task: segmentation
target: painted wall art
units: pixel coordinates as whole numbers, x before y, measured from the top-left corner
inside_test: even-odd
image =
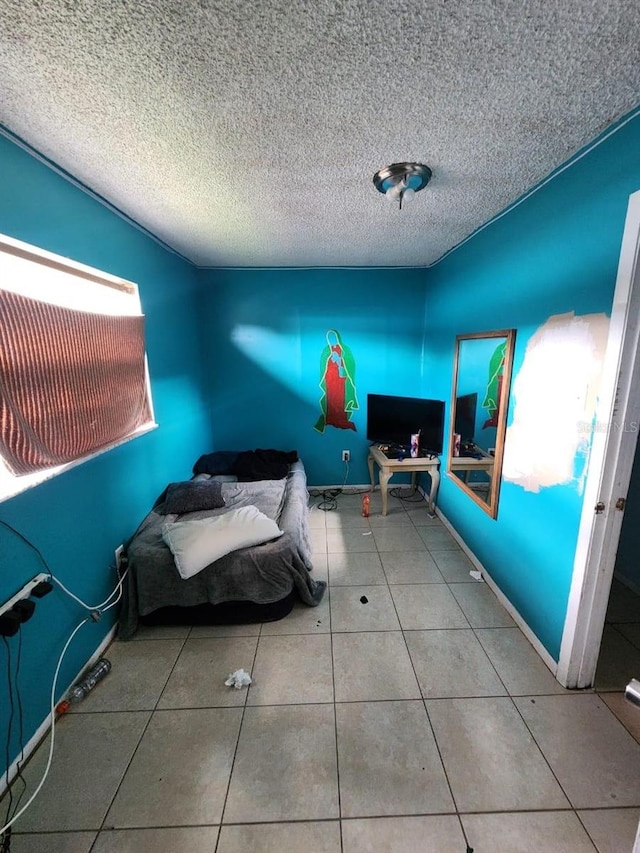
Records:
[[[327,426],[356,431],[356,426],[351,419],[353,412],[359,409],[355,383],[355,360],[349,347],[345,345],[338,331],[331,328],[326,335],[327,344],[322,351],[320,359],[320,387],[323,393],[320,399],[321,414],[313,428],[323,434]]]
[[[482,403],[482,407],[486,409],[489,416],[482,426],[482,430],[491,427],[497,427],[498,423],[498,415],[504,371],[506,347],[506,341],[502,341],[496,348],[490,359],[489,370],[489,377],[485,397]]]

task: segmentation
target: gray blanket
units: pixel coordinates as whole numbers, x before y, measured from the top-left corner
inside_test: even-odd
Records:
[[[236,483],[223,483],[222,488],[226,504],[224,508],[178,516],[183,519],[199,518],[218,514],[240,506],[253,505],[277,522],[284,535],[277,539],[260,545],[237,550],[219,559],[188,580],[183,580],[178,573],[171,552],[162,539],[161,529],[164,522],[175,520],[177,516],[162,514],[162,503],[146,517],[127,548],[129,571],[125,584],[119,624],[119,635],[123,640],[131,637],[137,629],[139,615],[146,615],[162,607],[175,605],[185,607],[207,603],[216,604],[231,601],[249,601],[260,604],[269,604],[283,599],[295,588],[301,600],[311,606],[317,605],[324,595],[325,583],[311,579],[311,544],[308,523],[308,494],[303,464],[299,461],[292,465],[289,475],[283,480]]]

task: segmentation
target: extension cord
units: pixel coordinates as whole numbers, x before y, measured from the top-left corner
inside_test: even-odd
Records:
[[[21,623],[28,621],[33,614],[35,607],[32,597],[40,599],[52,591],[54,582],[70,597],[90,613],[76,627],[68,638],[58,659],[52,683],[50,699],[50,713],[31,740],[29,746],[21,752],[29,754],[36,749],[40,741],[40,731],[45,732],[50,726],[50,738],[48,759],[41,779],[34,792],[22,808],[12,816],[4,826],[0,827],[0,853],[10,853],[11,829],[16,820],[27,810],[38,795],[47,778],[52,763],[55,740],[56,716],[55,701],[59,674],[62,663],[68,648],[78,631],[89,621],[99,622],[104,612],[118,605],[122,597],[124,581],[129,571],[128,566],[115,587],[105,600],[95,606],[89,605],[69,590],[49,569],[47,562],[38,548],[10,525],[0,519],[0,526],[8,529],[35,552],[47,571],[39,574],[26,584],[10,599],[0,606],[0,618],[16,620],[18,629]],[[22,758],[14,761],[15,771],[14,778],[10,779],[10,772],[8,767],[5,774],[7,788],[12,785],[16,774],[20,775]],[[103,641],[106,648],[116,629],[115,625]],[[11,637],[15,624],[5,626],[11,629]],[[24,602],[21,607],[16,607],[20,602]],[[119,576],[118,564],[115,570]]]
[[[7,830],[10,833],[12,827],[15,822],[29,807],[39,793],[46,780],[50,769],[54,751],[56,722],[55,709],[55,697],[60,669],[64,658],[68,648],[76,634],[86,623],[90,621],[90,617],[85,617],[76,627],[68,638],[58,659],[51,689],[50,700],[50,720],[51,724],[50,731],[49,751],[47,761],[43,775],[37,787],[27,802],[4,826],[0,828],[0,838],[4,839],[3,844],[7,843]]]
[[[24,599],[28,599],[36,586],[43,582],[48,582],[49,578],[49,575],[44,573],[40,573],[22,587],[23,588],[10,599],[0,606],[0,616],[13,608],[16,603]],[[0,853],[2,853],[1,848]]]

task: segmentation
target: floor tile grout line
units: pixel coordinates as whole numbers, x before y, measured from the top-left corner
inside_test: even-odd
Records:
[[[95,832],[95,836],[89,848],[88,853],[92,853],[96,847],[96,845],[100,836],[101,831],[103,830],[98,830]],[[107,812],[108,814],[108,810],[107,808]]]
[[[464,827],[460,818],[460,812],[458,804],[447,770],[439,743],[428,710],[426,699],[422,698],[421,700],[432,736],[433,740],[452,801],[454,807],[454,811],[459,820],[464,837],[468,848],[469,844]]]
[[[512,697],[512,695],[506,683],[502,678],[499,672],[477,634],[477,630],[484,630],[481,628],[475,628],[471,626],[472,631],[475,639],[482,651],[498,679],[504,688],[507,696]]]
[[[191,631],[189,630],[184,638],[181,639],[181,645],[175,660],[159,692],[155,703],[153,709],[144,711],[141,713],[148,713],[149,717],[143,729],[135,747],[117,785],[114,793],[110,800],[104,813],[98,833],[91,847],[92,851],[100,832],[105,828],[104,825],[110,811],[119,793],[125,778],[130,769],[138,750],[156,712],[159,701],[175,668],[184,648]],[[115,637],[110,646],[119,641]],[[120,712],[123,713],[131,713],[129,712]]]
[[[502,808],[487,810],[435,811],[413,812],[402,812],[394,814],[364,814],[345,817],[332,817],[294,818],[267,820],[241,821],[231,821],[224,824],[225,827],[264,826],[278,825],[282,823],[293,824],[323,823],[328,824],[366,820],[391,820],[418,817],[452,817],[458,815],[462,817],[471,816],[500,815],[566,814],[582,811],[605,813],[615,811],[637,812],[639,807],[631,805],[613,806],[581,807],[558,807],[506,809]],[[184,824],[160,824],[145,826],[125,827],[101,830],[91,829],[41,829],[22,832],[16,830],[15,836],[47,835],[75,835],[87,833],[135,832],[156,829],[193,829],[216,827],[223,828],[221,823],[186,823]]]
[[[602,697],[598,691],[594,691],[593,693],[588,693],[585,695],[594,695],[602,702],[606,709],[614,718],[621,725],[627,730],[633,739],[640,743],[640,741],[629,731],[625,725],[622,720],[620,720],[615,712]],[[579,695],[583,695],[581,690]]]
[[[149,710],[141,709],[139,713],[149,713],[149,718],[140,737],[122,777],[119,784],[116,792],[116,796],[136,754],[143,739],[153,716],[158,710],[158,705],[162,695],[172,674],[175,669],[186,644],[192,633],[191,627],[184,638],[146,638],[149,639],[178,639],[182,640],[179,652],[169,674],[161,691],[153,709],[149,712]],[[526,722],[523,717],[524,726],[530,731],[533,740],[550,769],[560,788],[563,792],[569,804],[568,807],[552,809],[524,809],[518,810],[523,813],[536,812],[573,812],[580,819],[578,813],[578,808],[573,806],[567,795],[546,758],[539,744],[533,735]],[[242,724],[248,703],[248,690],[245,698],[241,721],[238,730],[238,735],[236,741],[236,749],[231,764],[231,769],[227,786],[227,794],[225,797],[225,803],[219,824],[207,824],[212,826],[217,825],[219,829],[216,845],[216,850],[219,843],[223,822],[223,816],[232,776],[240,737],[241,736]],[[337,703],[335,697],[335,670],[333,658],[333,653],[332,654],[332,678],[334,686],[334,698],[333,702],[334,708],[334,724],[336,727],[336,752],[337,750]],[[591,807],[587,807],[588,811],[599,810],[605,812],[614,809],[625,809],[632,810],[637,808],[637,806],[622,806],[610,805],[612,806]],[[331,650],[333,651],[333,634],[336,633],[350,634],[355,633],[389,633],[389,630],[379,631],[366,631],[352,632],[348,631],[338,632],[334,632],[330,624],[329,635],[330,633]],[[91,849],[93,849],[101,832],[108,832],[112,830],[104,829],[104,819],[102,829],[94,830],[64,830],[70,832],[96,832],[95,838],[91,845]],[[513,694],[507,690],[507,698],[511,699],[512,703],[516,708],[517,712],[522,716],[518,707],[514,701],[514,698],[524,699],[532,696],[528,693],[522,694]],[[482,629],[469,625],[469,628],[464,629],[460,628],[446,629],[449,630],[472,630],[479,643],[480,641],[476,631],[483,630],[504,630],[504,628],[497,628]],[[461,812],[456,808],[456,813],[459,819],[461,814],[470,814],[501,813],[499,809],[498,812],[491,811],[469,812]],[[254,667],[261,634],[264,627],[264,623],[261,623],[257,637],[256,648],[254,655]],[[316,634],[318,632],[303,632],[297,634],[273,635],[276,636],[302,636]],[[548,696],[553,697],[565,695],[577,695],[575,694],[536,694],[533,698],[537,699],[543,696]],[[401,584],[390,584],[383,566],[383,572],[385,576],[385,583],[389,590],[391,595],[391,586],[401,586]],[[492,666],[496,672],[500,681],[504,684],[491,659],[481,643],[480,643]],[[310,819],[302,819],[298,820],[287,820],[287,822],[304,823],[310,822]],[[387,818],[396,817],[395,815],[381,815],[377,816],[365,815],[364,817],[370,817]],[[607,693],[607,691],[595,691],[595,695],[606,705],[606,703],[601,696],[601,692]],[[341,826],[343,820],[358,820],[359,816],[344,818],[340,815]],[[336,818],[328,818],[324,819],[318,819],[324,822],[331,823],[335,822]],[[614,717],[624,726],[621,720],[619,720],[615,712],[607,706],[608,709]],[[428,712],[426,704],[426,700],[423,696],[422,700],[428,718]],[[299,703],[283,703],[287,706],[292,704],[301,705],[310,704],[305,702]],[[504,810],[504,814],[511,814],[517,810]],[[265,821],[265,823],[279,823],[282,821]],[[584,827],[590,839],[588,831],[581,820],[580,825]],[[107,810],[106,815],[113,804],[113,798]],[[438,630],[436,629],[408,629],[411,630]],[[440,758],[446,776],[446,768],[444,768],[444,764],[441,757]],[[459,697],[460,699],[471,698],[481,698],[479,697]],[[510,626],[512,630],[518,630],[517,626]],[[373,700],[371,701],[397,701],[399,700]],[[340,798],[339,779],[338,779],[338,795]],[[405,634],[406,630],[400,626],[400,630]],[[444,580],[449,587],[452,582]],[[398,701],[417,701],[408,699]],[[410,659],[413,667],[413,662],[409,651]],[[315,704],[330,704],[328,703],[312,703]],[[375,552],[379,555],[381,552],[378,550]],[[249,635],[253,638],[256,638],[256,635]],[[236,639],[235,635],[229,639]],[[97,711],[85,713],[99,713]],[[121,711],[114,712],[111,713],[123,713]],[[369,553],[367,552],[353,552],[356,553]],[[621,693],[618,690],[611,692]],[[231,825],[244,825],[242,824],[228,824]],[[30,833],[16,833],[19,834],[32,834]],[[451,814],[444,811],[443,814]],[[428,547],[426,552],[430,553]],[[342,842],[342,831],[341,833],[341,844]],[[504,695],[498,698],[505,698]],[[219,707],[217,706],[206,706],[209,707]],[[56,832],[54,829],[49,832]],[[452,697],[442,697],[448,699]],[[200,826],[200,824],[195,824],[195,826]],[[436,747],[438,747],[437,742],[436,738]],[[392,552],[383,552],[387,554]],[[378,584],[372,584],[373,587]],[[165,709],[169,711],[174,709]],[[175,709],[179,711],[184,709]],[[406,815],[410,817],[415,815]],[[406,637],[404,637],[405,641],[406,646]],[[394,632],[398,630],[394,628]],[[454,806],[456,804],[454,798]],[[341,814],[341,806],[339,810]],[[200,638],[203,639],[210,639],[208,638]],[[481,697],[484,698],[491,698],[489,697]],[[101,712],[104,713],[109,713],[111,712]],[[391,597],[393,602],[393,595]],[[587,695],[594,695],[590,693]],[[384,584],[380,584],[382,587]],[[281,703],[275,703],[276,705]],[[433,813],[427,813],[430,815]]]
[[[335,667],[333,641],[333,633],[330,622],[330,630],[329,634],[330,640],[331,667],[333,692],[333,713],[334,723],[335,745],[336,775],[337,793],[338,815],[340,822],[342,818],[342,803],[340,783],[340,768],[337,719],[337,703],[336,698]],[[342,830],[342,824],[341,821],[339,826],[340,844],[340,851],[343,853],[344,849],[344,842]]]
[[[452,796],[456,805],[456,813],[460,820],[468,847],[470,843],[466,836],[461,816],[473,814],[507,814],[535,812],[539,813],[556,812],[572,812],[583,826],[577,811],[546,757],[533,733],[522,716],[512,697],[508,695],[499,697],[477,697],[481,698],[499,698],[509,700],[522,720],[536,746],[568,803],[566,808],[548,808],[511,810],[505,809],[483,810],[472,810],[460,811],[452,791]],[[436,736],[434,731],[434,738],[447,779],[449,781],[444,762],[442,758]],[[428,718],[431,723],[426,704],[427,700],[423,699]],[[588,838],[595,847],[593,840],[587,830]],[[435,701],[447,701],[448,699]]]
[[[509,697],[518,715],[529,733],[531,738],[549,769],[574,813],[576,808],[564,787],[561,783],[549,760],[545,754],[534,733],[524,717],[513,697]],[[536,696],[527,695],[516,698],[524,699],[528,698],[535,701],[541,697]],[[558,698],[562,699],[567,698],[571,698],[570,695],[556,694]]]
[[[602,691],[594,690],[593,692],[609,709],[614,715],[616,719],[626,730],[636,742],[640,744],[640,731],[639,729],[637,736],[632,730],[616,712],[616,711],[609,706],[602,694],[609,695],[620,695],[624,696],[624,693],[620,691]]]
[[[442,769],[456,814],[468,849],[469,843],[466,832],[458,811],[458,806],[444,761],[428,711],[425,699],[422,694],[422,690],[413,659],[402,627],[402,623],[390,588],[389,591],[402,633],[403,640],[421,699],[422,704],[433,740],[434,745],[438,755]]]
[[[409,660],[414,676],[417,688],[420,695],[422,704],[433,739],[433,740],[447,784],[452,801],[457,814],[457,805],[446,769],[430,718],[428,712],[424,698],[422,698],[422,692],[419,681],[403,629],[402,624],[395,600],[392,594],[387,574],[384,568],[384,563],[376,540],[376,545],[377,551],[386,581],[387,590],[391,599],[394,610],[398,622]],[[466,841],[466,833],[459,817],[458,819]],[[415,700],[403,700],[406,701],[417,701]],[[341,828],[341,838],[342,836],[342,826]],[[370,633],[368,632],[359,632],[362,633]],[[424,550],[428,553],[428,549]]]
[[[224,816],[227,804],[239,744],[242,733],[242,729],[248,705],[248,697],[251,686],[250,684],[245,692],[244,703],[240,706],[242,710],[232,758],[224,797],[220,814],[219,829],[214,850],[212,853],[217,853],[224,823]],[[255,665],[258,652],[259,642],[259,637],[255,649],[251,666],[251,672],[253,673],[255,669]]]
[[[503,681],[493,663],[476,634],[476,630],[469,620],[460,603],[454,595],[452,590],[449,590],[463,612],[466,620],[469,624],[469,629],[473,631],[474,637],[480,646],[490,665],[506,692],[506,696],[500,698],[508,698],[518,714],[519,714],[528,730],[529,730],[534,742],[553,776],[574,812],[573,805],[571,801],[563,787],[560,783],[557,777],[538,743],[523,718],[506,685]],[[437,738],[430,719],[426,700],[423,696],[422,701],[425,709],[436,747],[450,792],[465,840],[469,847],[469,842],[462,819],[460,817],[460,813],[458,806],[449,778]],[[413,661],[410,651],[406,642],[403,628],[403,637],[411,663],[421,694],[422,692]],[[448,588],[450,583],[445,580]],[[395,608],[395,600],[394,605]]]
[[[592,837],[590,832],[589,832],[588,828],[581,818],[577,808],[573,808],[573,813],[581,826],[582,826],[593,846],[594,850],[599,851],[599,849],[595,841]]]
[[[609,622],[605,624],[608,624],[618,635],[628,643],[636,650],[640,651],[640,647],[636,643],[631,640],[620,630],[620,626],[625,626],[639,624],[634,622]]]
[[[389,589],[396,615],[400,624],[402,636],[420,696],[421,701],[426,714],[427,720],[446,780],[453,804],[457,812],[457,805],[441,753],[431,722],[421,688],[419,679],[416,671],[415,666],[404,632],[395,601]]]
[[[418,696],[414,697],[326,700],[318,700],[287,702],[272,702],[257,704],[251,704],[247,703],[247,707],[261,708],[303,706],[312,705],[330,705],[334,703],[342,705],[366,703],[380,703],[431,700],[437,701],[454,700],[495,699],[522,699],[565,698],[577,695],[594,695],[601,698],[596,692],[582,692],[573,694],[547,693],[534,694],[530,693],[515,694],[501,693],[469,694],[461,694],[441,696]],[[217,710],[233,710],[243,707],[244,703],[236,705],[222,704],[175,706],[157,709],[157,713],[186,711]],[[151,714],[156,713],[150,709],[138,709],[133,711],[111,710],[87,712],[84,717],[96,716],[100,715],[105,716],[121,714]],[[624,726],[612,709],[608,708],[613,717]],[[310,634],[304,636],[327,636]]]
[[[194,708],[175,708],[159,709],[158,705],[170,679],[177,665],[186,644],[191,634],[193,625],[183,638],[171,638],[181,640],[181,645],[175,660],[159,693],[153,708],[133,711],[124,711],[120,710],[85,712],[86,713],[145,713],[150,715],[143,729],[136,745],[113,795],[107,807],[99,829],[90,831],[96,831],[96,837],[91,846],[89,853],[93,850],[100,833],[104,831],[110,831],[104,824],[121,788],[127,774],[130,769],[142,741],[147,732],[153,718],[157,711],[171,711],[198,710],[226,708],[230,706],[198,706]],[[217,638],[195,638],[199,639],[219,639]],[[247,696],[242,707],[246,706]],[[257,642],[254,657],[257,652]],[[240,728],[237,735],[239,740]],[[113,642],[118,642],[116,637]]]

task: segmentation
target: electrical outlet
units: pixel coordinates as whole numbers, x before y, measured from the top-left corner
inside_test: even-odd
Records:
[[[119,569],[121,563],[122,557],[124,550],[124,545],[119,545],[115,550],[114,554],[115,558],[115,564],[117,569]]]
[[[350,451],[348,450],[342,450],[342,461],[348,463],[350,460]]]

